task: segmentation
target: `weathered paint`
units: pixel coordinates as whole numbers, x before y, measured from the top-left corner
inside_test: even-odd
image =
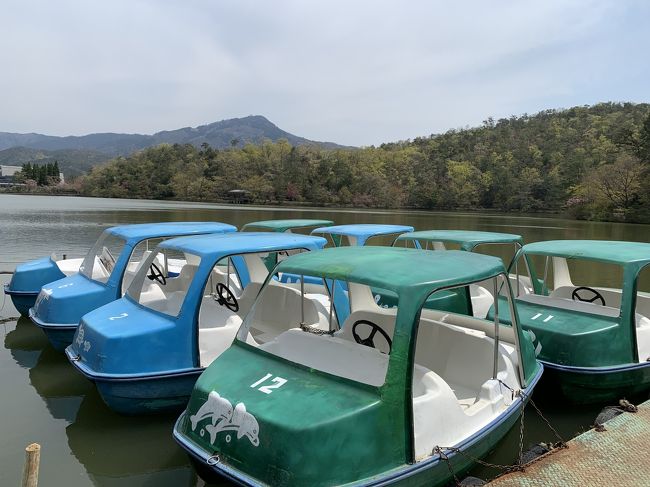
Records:
[[[209,366],[198,380],[187,408],[175,426],[175,439],[200,461],[219,459],[214,471],[244,484],[285,485],[442,485],[451,477],[446,463],[436,456],[415,464],[413,448],[412,375],[419,312],[430,294],[438,289],[503,275],[505,270],[499,258],[457,251],[433,252],[400,248],[372,247],[345,247],[291,257],[278,265],[277,271],[366,284],[398,293],[400,301],[385,382],[380,387],[372,387],[290,362],[238,340]],[[531,342],[518,328],[522,353],[527,387],[525,396],[516,398],[511,406],[489,425],[456,446],[471,455],[481,456],[487,453],[515,422],[521,412],[521,403],[532,391],[542,372],[542,366],[535,360]],[[466,456],[449,454],[455,469],[463,472],[473,463]],[[281,385],[267,395],[257,387],[260,380],[281,379]],[[243,432],[240,426],[243,411],[248,426]]]

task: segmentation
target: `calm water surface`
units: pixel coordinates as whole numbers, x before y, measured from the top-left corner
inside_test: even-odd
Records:
[[[34,442],[42,443],[41,486],[93,485],[108,486],[188,486],[201,485],[184,454],[171,439],[171,429],[176,416],[124,417],[111,412],[103,403],[91,383],[75,372],[63,355],[51,348],[42,332],[26,319],[0,324],[3,340],[0,355],[0,485],[20,485],[25,445]],[[17,263],[57,251],[72,257],[83,256],[105,227],[127,223],[210,220],[230,223],[239,227],[248,221],[279,218],[327,218],[339,223],[395,223],[412,225],[418,229],[469,229],[518,233],[527,241],[573,238],[650,241],[650,226],[613,223],[578,222],[566,219],[451,212],[423,212],[272,208],[247,206],[225,206],[194,203],[7,195],[0,195],[0,270],[11,271]],[[570,437],[590,427],[600,408],[571,408],[539,393],[534,399],[563,436]],[[529,406],[525,415],[525,444],[556,439]],[[516,459],[520,431],[515,427],[488,460],[498,463],[511,463]],[[8,300],[0,299],[0,319],[18,315]],[[0,274],[0,283],[8,282],[8,276]]]

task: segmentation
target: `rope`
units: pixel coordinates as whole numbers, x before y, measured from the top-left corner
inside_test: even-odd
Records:
[[[6,318],[0,318],[0,324],[3,324],[12,321],[16,321],[20,318],[18,317],[10,317]]]

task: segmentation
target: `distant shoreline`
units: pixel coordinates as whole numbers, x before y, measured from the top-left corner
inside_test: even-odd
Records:
[[[392,208],[343,206],[339,205],[319,205],[309,202],[267,202],[237,203],[227,200],[186,200],[173,198],[157,199],[149,199],[133,197],[125,198],[115,198],[86,195],[76,192],[54,192],[50,193],[45,191],[8,191],[2,188],[0,194],[31,196],[58,196],[78,197],[98,199],[129,200],[159,202],[166,202],[225,205],[234,207],[298,209],[296,210],[339,210],[348,211],[352,210],[374,212],[384,212],[388,213],[401,212],[428,214],[433,213],[478,213],[488,215],[502,215],[547,218],[559,218],[574,221],[580,221],[560,211],[543,211],[535,212],[503,211],[487,208],[451,208],[447,209],[398,207]],[[628,222],[615,222],[619,224]]]

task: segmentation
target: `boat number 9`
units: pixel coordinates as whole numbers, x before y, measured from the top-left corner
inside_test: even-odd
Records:
[[[277,389],[282,386],[288,381],[286,379],[279,377],[273,377],[271,380],[271,384],[260,386],[263,383],[272,377],[272,373],[267,373],[266,375],[257,381],[250,385],[251,388],[256,388],[260,391],[266,394],[272,393],[274,389]]]

